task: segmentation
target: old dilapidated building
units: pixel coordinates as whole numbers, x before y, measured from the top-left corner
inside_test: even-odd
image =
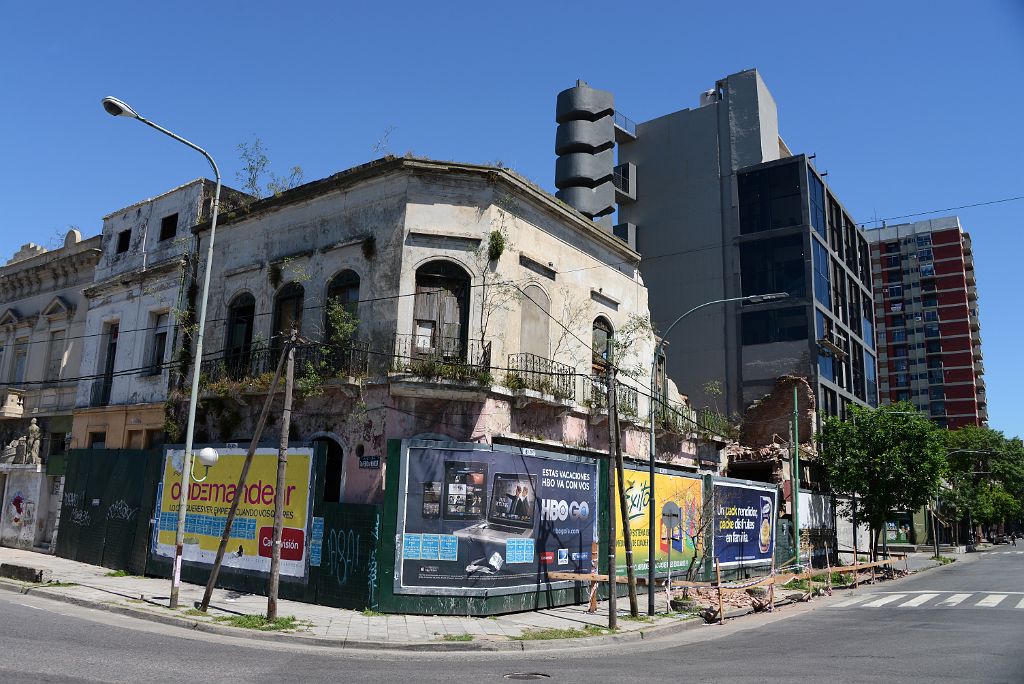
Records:
[[[83,289],[87,312],[80,367],[82,380],[78,385],[72,440],[73,448],[152,448],[164,443],[164,405],[174,376],[176,352],[186,344],[183,326],[194,290],[195,241],[189,228],[208,218],[215,185],[210,180],[198,179],[104,216],[102,234],[94,238],[99,255],[94,281]],[[225,188],[224,199],[236,202],[240,194]]]
[[[621,370],[618,386],[623,449],[628,457],[646,461],[648,451],[649,365],[654,343],[647,308],[647,293],[637,270],[639,255],[620,239],[514,173],[498,167],[388,157],[296,188],[223,215],[217,233],[202,372],[202,394],[196,441],[239,442],[251,438],[255,417],[287,338],[296,330],[296,406],[291,435],[296,442],[324,442],[328,455],[326,498],[354,504],[381,501],[383,456],[388,439],[424,438],[530,446],[584,453],[607,452],[606,360],[611,356]],[[717,442],[698,448],[696,417],[669,381],[663,379],[658,415],[659,459],[687,468],[717,470]],[[178,393],[168,425],[182,425],[187,397]],[[208,225],[197,226],[200,254],[209,235]],[[266,439],[275,440],[274,411]]]
[[[49,249],[30,243],[23,246],[0,270],[0,438],[3,450],[0,454],[0,493],[3,497],[3,508],[0,512],[0,543],[28,548],[49,546],[55,525],[61,478],[47,476],[46,465],[63,457],[71,430],[79,364],[85,338],[86,302],[81,289],[92,281],[99,254],[99,237],[82,240],[79,230],[71,229],[59,248]]]

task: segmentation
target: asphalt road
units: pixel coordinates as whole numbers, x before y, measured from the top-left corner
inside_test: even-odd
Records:
[[[364,652],[276,644],[198,633],[59,603],[44,598],[0,592],[0,682],[75,682],[288,681],[448,682],[477,683],[508,681],[503,675],[519,672],[544,673],[553,681],[592,682],[636,680],[726,682],[1024,682],[1024,554],[1004,553],[1000,551],[976,554],[961,562],[912,577],[818,600],[812,605],[786,607],[771,616],[751,616],[639,643],[540,652],[419,654],[387,651]]]

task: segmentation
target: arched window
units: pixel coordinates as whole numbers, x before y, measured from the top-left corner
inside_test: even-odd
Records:
[[[613,331],[610,323],[603,317],[598,317],[593,321],[592,336],[592,367],[595,374],[603,373],[606,368],[606,364],[612,360],[612,349]]]
[[[532,354],[540,357],[547,358],[549,353],[549,315],[550,306],[548,297],[544,290],[537,285],[531,284],[524,288],[521,309],[521,319],[520,348],[522,352]]]
[[[416,289],[414,306],[412,352],[421,355],[435,355],[464,357],[467,350],[470,278],[467,272],[458,266],[446,261],[432,261],[420,267],[416,273]]]
[[[275,298],[272,348],[278,350],[282,348],[284,342],[291,334],[293,328],[301,333],[304,289],[300,283],[292,282],[286,285],[280,290]]]
[[[353,270],[344,270],[333,278],[328,285],[324,315],[325,341],[329,343],[345,343],[346,339],[334,339],[338,336],[350,337],[353,331],[339,330],[337,324],[338,313],[334,307],[340,304],[348,314],[349,322],[358,322],[358,310],[360,278]]]
[[[245,374],[249,367],[255,309],[255,299],[250,293],[243,293],[236,296],[229,305],[228,318],[225,345],[225,359],[229,376],[238,377]]]

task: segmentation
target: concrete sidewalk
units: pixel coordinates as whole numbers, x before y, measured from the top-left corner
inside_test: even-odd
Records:
[[[87,606],[208,631],[247,637],[298,640],[325,645],[371,648],[449,648],[463,650],[523,650],[525,643],[535,647],[551,642],[546,640],[522,641],[523,635],[542,630],[581,630],[588,627],[603,629],[607,626],[607,605],[602,601],[597,614],[586,614],[586,606],[570,606],[485,618],[451,616],[387,615],[342,609],[279,599],[278,616],[295,616],[301,627],[289,632],[264,632],[233,627],[213,621],[218,617],[266,614],[267,597],[219,589],[214,592],[208,617],[189,609],[202,598],[204,587],[186,583],[181,584],[179,610],[172,611],[168,608],[170,580],[132,576],[113,576],[109,569],[24,550],[0,548],[0,563],[27,566],[50,571],[50,585],[24,583],[0,578],[0,588],[19,590]],[[628,600],[619,598],[618,632],[606,636],[617,641],[640,639],[651,633],[704,622],[684,615],[662,614],[650,619],[633,620],[628,618]],[[595,630],[593,637],[573,639],[580,646],[603,640]],[[663,592],[658,595],[657,610],[664,612],[667,606]],[[641,610],[646,608],[646,596],[641,596]]]
[[[635,620],[628,618],[628,600],[620,597],[618,629],[614,634],[607,632],[607,605],[601,601],[596,614],[586,614],[586,606],[577,605],[484,618],[452,616],[396,615],[353,611],[280,599],[278,610],[279,616],[294,616],[299,624],[295,630],[267,632],[230,626],[216,619],[242,615],[264,615],[267,597],[219,589],[214,592],[208,616],[192,609],[202,597],[204,586],[182,583],[179,610],[171,611],[168,606],[169,579],[117,576],[105,568],[34,552],[0,547],[0,564],[11,564],[49,571],[49,585],[0,579],[0,589],[14,590],[191,629],[259,639],[297,641],[313,645],[372,649],[391,648],[413,650],[527,650],[566,646],[565,638],[522,639],[542,630],[590,630],[589,637],[572,639],[573,647],[596,646],[609,641],[630,641],[704,624],[700,618],[667,612],[665,592],[658,592],[656,600],[657,616]],[[905,564],[912,573],[941,565],[925,553],[910,553]],[[727,619],[750,611],[726,611]],[[640,595],[641,613],[646,609],[646,595]],[[894,561],[894,567],[901,568],[903,561]]]

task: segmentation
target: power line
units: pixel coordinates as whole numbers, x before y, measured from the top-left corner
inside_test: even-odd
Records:
[[[918,212],[895,216],[873,219],[869,221],[859,223],[860,227],[865,227],[869,223],[876,223],[882,221],[887,221],[914,217],[978,207],[1022,200],[1024,200],[1024,195],[974,203],[934,210]],[[867,230],[876,230],[881,228],[872,228]]]

